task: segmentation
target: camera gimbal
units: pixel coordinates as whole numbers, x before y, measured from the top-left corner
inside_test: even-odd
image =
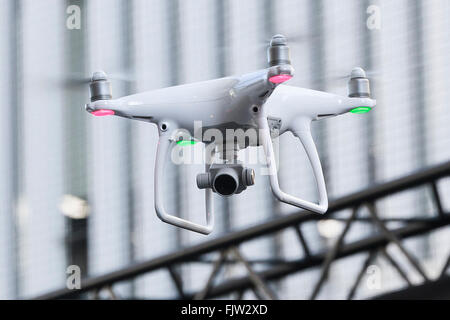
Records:
[[[293,77],[294,71],[291,65],[290,52],[285,36],[274,35],[267,50],[269,68],[247,74],[165,88],[113,99],[110,84],[105,73],[95,72],[90,82],[91,102],[86,105],[86,110],[96,116],[114,115],[131,119],[150,122],[158,125],[159,135],[155,169],[155,207],[158,217],[163,221],[176,226],[204,234],[208,234],[212,231],[214,223],[213,206],[213,192],[223,196],[228,196],[239,193],[254,184],[255,174],[252,169],[244,167],[236,158],[237,151],[252,146],[263,146],[269,173],[271,187],[274,194],[280,201],[318,213],[325,213],[328,207],[328,201],[324,178],[319,157],[311,134],[310,125],[312,121],[347,113],[362,113],[370,111],[377,102],[370,98],[370,86],[364,70],[360,68],[353,69],[348,85],[348,97],[317,91],[284,85],[279,85]],[[166,212],[163,203],[163,189],[164,169],[171,146],[201,142],[213,147],[206,152],[206,172],[197,176],[197,186],[205,191],[206,217],[206,225],[197,224]],[[272,141],[276,131],[278,135],[290,130],[300,140],[311,163],[319,194],[318,204],[287,194],[280,189]],[[228,138],[226,130],[255,130],[259,133],[237,142],[234,136]],[[223,139],[216,139],[205,133],[210,128],[222,133]],[[221,156],[221,163],[212,163],[212,159],[217,152]],[[199,130],[193,123],[202,120],[202,126]]]

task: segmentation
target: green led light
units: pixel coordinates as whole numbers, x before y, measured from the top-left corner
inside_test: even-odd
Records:
[[[191,140],[181,140],[177,142],[178,145],[183,146],[188,146],[193,145],[197,143],[197,141]]]
[[[352,113],[357,114],[361,114],[369,112],[372,109],[369,107],[357,107],[349,111]]]

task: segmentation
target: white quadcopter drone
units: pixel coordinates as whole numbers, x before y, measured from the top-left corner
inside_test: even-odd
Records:
[[[86,110],[96,116],[112,115],[154,123],[158,126],[159,136],[155,168],[155,207],[157,215],[164,222],[203,234],[210,234],[214,225],[213,202],[213,193],[223,196],[230,196],[241,192],[254,183],[254,170],[245,167],[238,161],[230,161],[237,158],[237,151],[250,146],[263,146],[269,172],[271,189],[278,200],[317,213],[325,213],[328,208],[328,202],[326,188],[320,160],[311,135],[310,125],[312,121],[347,113],[364,113],[369,111],[376,105],[376,101],[370,98],[370,86],[364,70],[360,68],[353,69],[348,84],[348,97],[280,84],[293,77],[294,70],[291,65],[289,48],[285,36],[275,35],[271,40],[268,50],[268,58],[269,68],[247,74],[165,88],[127,96],[116,99],[112,99],[110,82],[104,72],[95,72],[90,82],[91,102],[86,105]],[[164,168],[171,147],[184,142],[201,142],[213,147],[210,155],[207,151],[206,171],[197,176],[197,186],[201,189],[205,189],[206,225],[198,224],[168,213],[163,205],[163,190]],[[272,141],[276,132],[279,135],[290,130],[302,143],[312,166],[319,194],[318,204],[288,194],[280,190]],[[257,130],[258,134],[244,142],[237,142],[234,138],[215,140],[202,134],[208,129],[213,129],[223,132],[230,129]],[[223,161],[211,164],[211,158],[217,152]],[[194,121],[202,121],[201,132],[194,126]]]

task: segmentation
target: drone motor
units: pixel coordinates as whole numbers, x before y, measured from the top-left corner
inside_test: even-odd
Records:
[[[108,81],[106,73],[102,71],[97,71],[92,76],[90,84],[91,102],[94,102],[100,100],[111,100],[112,98],[112,91],[110,82]]]
[[[351,73],[350,79],[348,83],[348,89],[349,97],[356,98],[370,98],[370,84],[365,72],[362,68],[354,68]]]
[[[267,51],[267,55],[269,67],[268,74],[268,79],[271,83],[275,84],[279,84],[284,82],[292,78],[294,73],[294,69],[291,65],[290,49],[287,44],[287,38],[279,34],[272,37],[270,44]]]
[[[287,38],[279,34],[272,37],[268,50],[268,62],[270,67],[278,65],[289,64],[290,66],[291,62],[290,53],[290,49],[287,45]]]

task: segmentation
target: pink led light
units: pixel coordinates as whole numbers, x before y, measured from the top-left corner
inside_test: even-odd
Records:
[[[283,74],[279,75],[273,76],[269,78],[269,81],[276,84],[282,83],[291,79],[292,77],[291,75]]]
[[[94,111],[91,114],[95,116],[104,116],[113,115],[116,113],[112,110],[102,109]]]

